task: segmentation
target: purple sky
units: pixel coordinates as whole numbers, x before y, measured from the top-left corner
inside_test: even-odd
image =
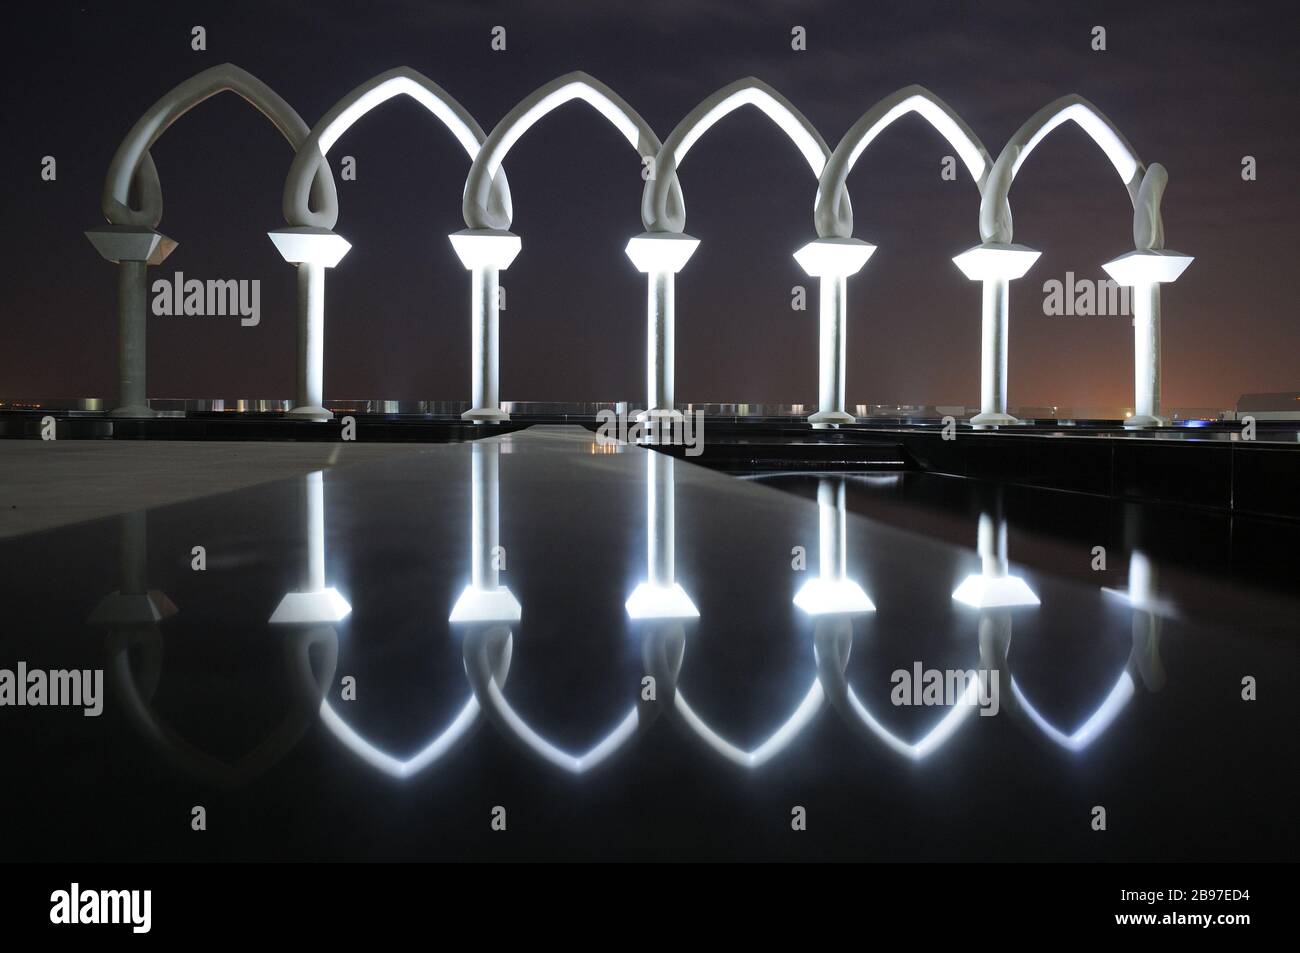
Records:
[[[385,3],[53,4],[10,53],[9,133],[3,155],[6,244],[0,287],[7,333],[0,354],[0,397],[114,396],[116,385],[115,275],[81,234],[101,221],[99,196],[111,154],[140,114],[172,85],[209,66],[230,60],[272,85],[311,124],[350,88],[394,65],[411,65],[444,86],[489,130],[523,95],[562,72],[584,68],[623,95],[662,137],[712,90],[749,74],[773,84],[808,116],[832,145],[875,100],[908,83],[925,84],[959,111],[994,155],[1025,118],[1059,95],[1081,93],[1112,117],[1146,162],[1163,162],[1171,176],[1163,207],[1168,246],[1198,259],[1164,295],[1164,394],[1167,407],[1232,406],[1241,392],[1299,389],[1297,106],[1290,5],[1091,3],[1073,13],[1034,3],[897,4],[740,2],[447,4]],[[508,302],[501,323],[502,395],[507,400],[637,399],[644,391],[644,284],[621,250],[640,227],[638,157],[598,114],[577,103],[555,113],[521,140],[506,160],[523,252],[503,277]],[[469,396],[469,283],[445,236],[461,227],[460,196],[468,161],[449,135],[412,101],[399,99],[368,115],[330,153],[357,157],[358,181],[340,183],[339,231],[355,247],[328,278],[326,397],[464,399]],[[703,137],[681,170],[689,231],[702,245],[678,280],[677,400],[815,401],[817,372],[815,291],[807,313],[790,310],[790,286],[809,283],[790,255],[813,236],[814,179],[793,146],[757,110],[740,111]],[[166,202],[161,228],[181,246],[151,277],[260,278],[263,322],[250,329],[231,319],[150,318],[150,397],[291,396],[294,370],[294,277],[264,234],[281,224],[280,193],[292,154],[276,131],[238,98],[223,94],[184,117],[153,148]],[[908,117],[872,146],[850,176],[857,235],[880,248],[850,286],[848,402],[978,403],[979,291],[949,260],[978,241],[978,195],[969,180],[940,181],[947,144],[918,117]],[[1042,282],[1066,275],[1102,278],[1101,263],[1132,248],[1130,202],[1107,160],[1072,124],[1049,136],[1024,167],[1011,193],[1017,240],[1044,252],[1029,276],[1013,285],[1010,349],[1011,405],[1122,406],[1131,402],[1132,332],[1126,317],[1045,317]],[[207,27],[208,52],[190,51],[191,25]],[[808,52],[790,50],[792,25],[808,28]],[[489,30],[507,26],[508,51],[491,52]],[[1258,181],[1241,181],[1242,156],[1258,157]],[[1088,48],[1093,25],[1107,27],[1107,52]],[[58,180],[41,182],[40,159],[57,157]]]

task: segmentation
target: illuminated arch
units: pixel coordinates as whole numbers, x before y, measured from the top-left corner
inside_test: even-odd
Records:
[[[819,677],[832,706],[851,727],[869,734],[900,755],[914,761],[921,761],[943,746],[970,715],[978,702],[979,679],[969,681],[964,693],[924,735],[914,742],[908,742],[892,732],[877,719],[848,682],[846,671],[853,636],[851,619],[845,616],[819,619],[815,632],[816,655]]]
[[[486,138],[469,172],[463,199],[463,214],[466,227],[473,229],[509,229],[512,222],[511,208],[493,208],[490,199],[492,182],[510,149],[536,123],[556,108],[575,99],[585,102],[609,121],[643,158],[655,159],[660,150],[660,141],[644,119],[610,88],[585,72],[578,71],[564,75],[538,88],[520,102],[503,118]],[[679,185],[673,182],[675,214],[683,215]],[[643,225],[648,230],[654,230],[654,220],[647,220],[643,213]]]
[[[642,705],[633,705],[613,729],[585,752],[575,755],[560,748],[541,735],[518,714],[505,697],[502,688],[504,680],[489,662],[492,655],[508,657],[512,650],[512,634],[508,626],[499,625],[479,628],[467,634],[465,641],[465,670],[478,703],[495,725],[550,765],[575,775],[584,774],[607,761],[655,719]]]
[[[819,677],[814,679],[807,692],[791,714],[776,730],[753,749],[743,749],[720,735],[694,711],[679,688],[674,694],[674,710],[684,724],[716,753],[731,763],[750,770],[760,768],[788,748],[822,709],[826,697]]]
[[[285,664],[293,676],[292,682],[300,693],[283,721],[261,742],[240,757],[229,760],[206,753],[158,718],[150,703],[158,686],[163,648],[159,627],[154,625],[111,630],[107,642],[109,677],[115,681],[128,715],[142,734],[170,760],[199,780],[233,790],[266,773],[298,745],[310,726],[316,705],[325,695],[336,668],[338,640],[336,630],[327,626],[306,626],[286,635],[283,647]],[[131,649],[140,648],[144,655],[143,678],[137,679],[132,668]],[[323,653],[322,677],[315,676],[308,652],[318,646]]]
[[[1018,171],[1035,147],[1050,133],[1067,121],[1073,121],[1095,142],[1112,164],[1128,192],[1135,209],[1135,234],[1140,216],[1143,220],[1142,229],[1149,238],[1163,245],[1163,231],[1160,221],[1158,203],[1163,183],[1148,191],[1139,204],[1140,189],[1147,170],[1126,138],[1100,110],[1083,97],[1072,94],[1053,101],[1029,118],[1004,146],[989,174],[982,198],[979,221],[981,240],[986,243],[1010,244],[1013,240],[1013,225],[1008,193]]]
[[[406,95],[423,106],[448,129],[473,162],[486,136],[479,124],[457,100],[426,76],[408,67],[399,67],[383,73],[359,85],[342,98],[316,123],[299,148],[286,180],[283,197],[283,214],[289,225],[333,228],[337,219],[337,208],[332,216],[310,209],[308,199],[314,165],[326,165],[323,160],[340,137],[372,109],[399,95]],[[511,213],[510,196],[505,174],[501,172],[492,182],[488,201],[492,214],[509,217]]]
[[[203,71],[176,86],[151,106],[132,128],[119,146],[109,166],[102,197],[102,210],[111,224],[156,228],[161,220],[163,209],[161,185],[149,150],[171,124],[206,99],[225,91],[234,93],[256,108],[298,151],[308,136],[308,127],[296,111],[270,87],[238,66],[227,63]],[[333,222],[337,215],[337,195],[332,175],[324,162],[308,168],[312,196],[319,210],[316,214]],[[134,182],[141,208],[130,206],[131,186]]]
[[[830,156],[820,177],[814,213],[815,226],[821,238],[852,238],[853,219],[847,196],[846,180],[858,159],[880,134],[897,120],[913,112],[928,122],[956,151],[977,187],[982,194],[993,163],[984,145],[971,129],[948,104],[922,85],[909,85],[882,99],[869,109],[845,134]]]
[[[745,105],[756,107],[785,133],[809,165],[815,178],[821,176],[831,152],[823,137],[802,113],[784,96],[757,78],[747,77],[721,88],[705,99],[681,121],[665,141],[656,158],[655,178],[648,180],[643,193],[642,216],[649,230],[651,222],[658,223],[658,230],[685,231],[685,208],[681,203],[675,208],[671,202],[681,196],[677,171],[692,146],[721,119]],[[843,213],[851,218],[845,195]]]

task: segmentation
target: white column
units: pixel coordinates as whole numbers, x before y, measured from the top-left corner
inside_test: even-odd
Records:
[[[681,233],[665,232],[647,232],[629,239],[625,252],[638,270],[647,275],[646,388],[646,406],[644,416],[673,413],[675,402],[674,382],[675,360],[675,276],[692,256],[699,243],[697,239]]]
[[[336,623],[347,617],[351,611],[350,603],[335,588],[327,584],[326,529],[323,471],[314,471],[303,476],[300,516],[306,545],[301,587],[284,595],[268,621],[275,624],[306,625]]]
[[[632,451],[645,454],[647,547],[646,552],[646,577],[636,587],[625,603],[625,610],[631,620],[660,620],[698,618],[699,612],[689,595],[676,579],[675,552],[675,458],[653,450],[639,449]]]
[[[819,410],[807,418],[810,423],[819,424],[853,423],[857,419],[846,411],[845,385],[846,381],[847,277],[860,271],[877,247],[855,239],[822,238],[811,242],[795,253],[794,257],[808,275],[819,278]]]
[[[1038,258],[1040,253],[1021,245],[986,243],[956,256],[953,260],[969,279],[982,281],[981,377],[981,412],[970,419],[972,426],[1014,425],[1020,422],[1008,413],[1009,282],[1023,276]]]
[[[177,243],[151,228],[132,226],[107,225],[87,230],[85,234],[103,258],[118,264],[119,372],[119,390],[118,405],[109,415],[116,417],[151,417],[157,415],[147,404],[147,329],[148,305],[147,266],[160,264],[175,248]]]
[[[326,229],[310,227],[292,227],[268,232],[269,236],[286,261],[297,266],[298,297],[297,304],[296,387],[294,407],[288,412],[288,417],[308,421],[323,421],[331,419],[333,414],[323,406],[323,381],[325,314],[325,270],[334,267],[350,249],[350,244],[340,236]]]
[[[499,500],[499,464],[501,448],[500,438],[485,438],[472,443],[469,449],[471,457],[470,580],[453,607],[448,620],[453,623],[519,622],[522,614],[521,605],[508,587],[501,585],[500,580],[504,550],[500,549]]]
[[[1126,429],[1162,426],[1167,422],[1161,415],[1161,363],[1160,359],[1161,327],[1160,284],[1175,281],[1194,259],[1176,252],[1161,250],[1137,250],[1107,263],[1103,267],[1118,284],[1132,288],[1131,296],[1134,332],[1134,414],[1125,420]]]
[[[817,576],[804,583],[794,597],[793,603],[806,614],[817,617],[854,614],[874,611],[874,604],[859,584],[847,576],[847,518],[844,480],[834,478],[823,478],[819,480],[817,495],[819,559]]]
[[[1135,403],[1133,420],[1161,420],[1160,321],[1160,289],[1157,283],[1144,283],[1132,287],[1134,337]]]
[[[519,237],[507,231],[494,229],[465,229],[448,236],[461,262],[471,274],[471,348],[472,408],[461,415],[463,419],[479,422],[497,422],[509,420],[509,415],[501,409],[499,394],[499,272],[509,266],[522,248]]]

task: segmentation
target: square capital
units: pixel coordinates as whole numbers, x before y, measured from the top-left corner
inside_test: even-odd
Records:
[[[794,253],[794,258],[810,277],[846,277],[857,273],[876,250],[876,246],[854,238],[819,238],[807,244]]]
[[[127,261],[142,261],[149,265],[159,265],[177,246],[177,242],[153,229],[141,226],[115,225],[104,225],[87,230],[85,234],[104,259],[116,263]]]
[[[645,232],[630,239],[624,251],[638,270],[643,273],[678,273],[698,248],[699,240],[684,233],[664,232]]]
[[[334,268],[351,247],[350,243],[329,229],[310,227],[290,227],[267,232],[269,236],[284,259],[290,263],[316,263],[328,268]]]
[[[521,250],[521,240],[518,236],[506,230],[494,229],[471,229],[467,228],[449,235],[453,248],[466,269],[490,267],[502,270],[510,265]]]
[[[1135,250],[1103,265],[1103,269],[1120,285],[1129,286],[1174,282],[1192,262],[1193,258],[1174,251],[1156,250],[1139,251]]]
[[[970,249],[952,259],[965,276],[972,280],[1013,280],[1024,276],[1037,260],[1041,253],[1024,245],[996,243],[986,243]]]

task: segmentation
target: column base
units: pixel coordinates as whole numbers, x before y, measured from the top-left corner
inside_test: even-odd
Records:
[[[987,412],[982,412],[969,419],[970,426],[1006,426],[1019,425],[1023,422],[1007,413]]]
[[[806,417],[807,422],[814,424],[836,424],[840,423],[847,424],[851,424],[857,422],[855,417],[843,411],[820,411]]]
[[[1152,415],[1135,415],[1128,418],[1123,422],[1126,429],[1136,429],[1165,426],[1167,422],[1163,419]]]
[[[126,418],[152,418],[158,416],[158,412],[154,410],[146,405],[127,405],[112,410],[108,413],[110,417]]]
[[[510,420],[509,414],[498,408],[474,408],[461,414],[461,419],[477,422],[505,422]]]
[[[286,413],[286,417],[292,419],[318,422],[331,420],[334,416],[333,412],[320,406],[297,406]]]

